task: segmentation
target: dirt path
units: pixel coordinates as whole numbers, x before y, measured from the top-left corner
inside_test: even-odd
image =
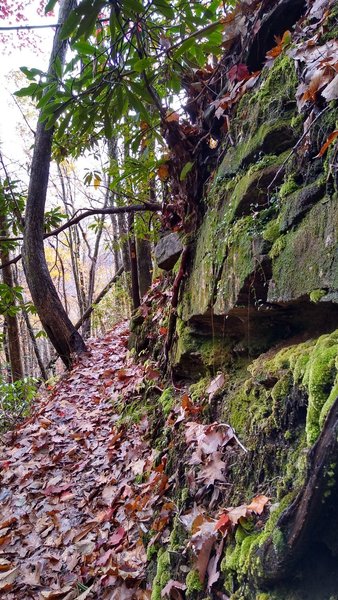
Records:
[[[149,424],[146,417],[126,428],[116,426],[119,416],[114,412],[113,404],[134,400],[145,377],[144,366],[136,365],[128,355],[126,347],[128,332],[125,324],[120,324],[102,340],[96,340],[71,373],[66,376],[41,400],[35,415],[12,433],[7,433],[1,450],[0,527],[0,595],[4,600],[41,599],[145,599],[151,597],[145,581],[146,556],[142,536],[146,536],[153,524],[155,507],[159,511],[167,480],[162,468],[153,466],[154,454],[145,439]],[[151,472],[146,483],[142,483],[142,473]]]

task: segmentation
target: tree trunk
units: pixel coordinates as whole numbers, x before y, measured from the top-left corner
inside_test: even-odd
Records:
[[[132,213],[128,215],[129,243],[129,249],[131,272],[132,304],[134,310],[140,306],[140,294],[138,276],[138,267],[136,247],[136,242],[134,232],[134,216]]]
[[[149,241],[143,238],[137,238],[136,243],[137,251],[138,273],[139,289],[141,298],[143,297],[150,287],[152,282],[152,268],[151,249],[151,245]]]
[[[8,344],[8,350],[11,373],[11,377],[13,382],[23,378],[24,374],[20,342],[19,322],[18,323],[17,315],[4,314],[6,324]],[[14,288],[14,282],[11,264],[2,268],[3,283],[10,288]],[[0,235],[4,236],[8,235],[8,230],[6,222],[6,217],[0,215]],[[3,265],[9,262],[9,252],[0,246],[0,260]]]
[[[41,322],[51,342],[67,367],[71,367],[73,354],[80,354],[87,349],[81,336],[73,326],[64,309],[51,279],[48,269],[44,252],[43,240],[44,226],[44,214],[47,191],[53,134],[53,128],[46,130],[44,124],[39,121],[37,125],[26,210],[23,252],[23,262],[28,285]],[[51,80],[55,75],[54,65],[56,57],[64,64],[67,42],[59,39],[60,27],[55,34],[48,73]],[[74,5],[73,0],[63,0],[60,5],[59,18],[59,23],[63,23],[68,17]]]

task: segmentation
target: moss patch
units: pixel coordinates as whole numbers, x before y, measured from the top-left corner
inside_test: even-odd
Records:
[[[157,565],[157,569],[155,579],[154,577],[152,592],[151,596],[151,600],[161,600],[161,594],[162,590],[171,578],[170,571],[170,567],[171,565],[170,560],[170,556],[169,552],[162,549],[160,549],[158,553]]]

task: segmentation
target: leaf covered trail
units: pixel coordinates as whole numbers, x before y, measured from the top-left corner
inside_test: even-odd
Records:
[[[46,397],[40,399],[37,412],[13,432],[5,434],[1,450],[0,529],[0,595],[5,600],[97,598],[107,599],[150,598],[145,581],[146,556],[142,538],[154,525],[154,505],[158,515],[163,494],[168,484],[162,465],[154,467],[154,453],[146,440],[149,426],[146,416],[137,424],[128,425],[128,429],[117,425],[119,417],[113,410],[115,400],[127,402],[137,397],[139,387],[146,377],[144,366],[133,363],[127,352],[128,331],[125,324],[120,324],[102,340],[95,340],[71,373],[65,376]],[[150,473],[146,483],[141,483],[144,471]]]

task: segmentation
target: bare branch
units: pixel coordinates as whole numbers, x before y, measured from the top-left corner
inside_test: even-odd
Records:
[[[56,229],[50,232],[44,234],[43,238],[45,239],[57,235],[63,231],[76,224],[87,217],[99,214],[103,215],[108,214],[130,213],[146,211],[159,212],[161,211],[161,205],[157,203],[144,202],[143,204],[120,207],[109,207],[101,209],[89,209],[75,217],[73,217],[68,221]],[[22,257],[21,253],[6,263],[0,265],[0,270],[8,265],[17,263]],[[8,238],[0,236],[0,242],[13,241],[21,241],[22,237],[12,238]]]

